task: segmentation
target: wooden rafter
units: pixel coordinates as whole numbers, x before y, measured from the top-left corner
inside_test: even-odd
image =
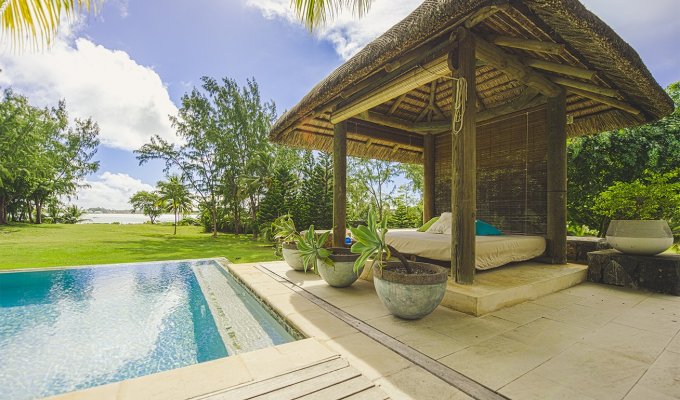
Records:
[[[568,88],[568,91],[574,94],[596,101],[610,106],[615,108],[620,109],[635,115],[640,115],[641,111],[627,103],[613,98],[597,94],[587,91],[575,88]]]
[[[535,40],[506,36],[495,36],[491,41],[496,45],[504,47],[513,48],[550,54],[561,55],[565,53],[565,45],[557,43]]]
[[[501,11],[507,10],[509,8],[509,4],[506,2],[501,2],[498,4],[489,6],[481,9],[475,13],[471,16],[465,21],[464,26],[469,29],[472,28],[485,20],[490,17]]]
[[[537,59],[529,58],[525,58],[523,61],[525,65],[535,68],[547,71],[553,72],[584,79],[591,80],[596,76],[596,72],[588,69],[574,66]]]
[[[553,76],[555,77],[550,77],[552,81],[560,85],[565,86],[569,88],[574,88],[590,92],[597,94],[614,98],[618,97],[619,93],[615,90],[610,88],[607,88],[585,82],[575,80],[561,77]]]

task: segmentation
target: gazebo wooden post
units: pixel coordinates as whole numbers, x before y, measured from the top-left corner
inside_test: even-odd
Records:
[[[434,188],[435,186],[435,149],[434,136],[430,134],[425,134],[423,143],[424,149],[423,153],[424,165],[423,196],[423,222],[426,222],[435,216]]]
[[[475,230],[476,208],[476,83],[475,75],[476,63],[475,37],[463,28],[459,28],[457,34],[457,49],[449,54],[449,65],[455,77],[464,79],[467,83],[467,97],[464,107],[464,117],[462,121],[462,129],[458,134],[452,133],[452,162],[451,207],[452,213],[451,258],[452,274],[455,270],[455,282],[463,284],[470,284],[474,283],[475,265]],[[454,90],[453,96],[457,95]]]
[[[334,175],[333,200],[333,225],[332,242],[334,247],[344,247],[346,231],[346,186],[347,164],[347,133],[346,122],[341,122],[334,125],[333,148],[333,171]]]
[[[547,134],[547,229],[549,256],[553,264],[566,264],[567,208],[567,176],[566,125],[567,121],[566,114],[566,93],[563,89],[558,96],[548,98],[546,110],[547,114],[546,130]]]

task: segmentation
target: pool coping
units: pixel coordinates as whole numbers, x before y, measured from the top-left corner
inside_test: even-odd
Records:
[[[76,269],[123,266],[128,265],[144,265],[164,263],[193,262],[191,261],[215,261],[221,264],[222,262],[231,263],[226,257],[212,257],[210,258],[180,259],[178,260],[162,260],[154,261],[132,262],[116,263],[100,264],[77,265],[67,266],[39,267],[33,267],[10,269],[0,269],[0,274],[9,273],[42,272],[57,270]]]

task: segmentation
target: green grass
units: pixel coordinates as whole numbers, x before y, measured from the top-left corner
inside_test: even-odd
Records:
[[[184,226],[178,227],[177,236],[173,235],[172,226],[164,225],[112,225],[107,224],[57,225],[46,224],[40,225],[17,224],[6,226],[0,226],[0,269],[82,265],[217,257],[225,257],[234,263],[276,260],[272,246],[265,242],[253,241],[249,235],[239,235],[221,234],[216,238],[203,232],[200,227]]]

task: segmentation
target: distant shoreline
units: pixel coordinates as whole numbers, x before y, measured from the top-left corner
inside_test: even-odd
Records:
[[[125,224],[143,224],[149,221],[149,218],[143,214],[133,213],[111,212],[109,213],[87,213],[82,216],[83,221],[82,224],[110,224],[114,223]],[[162,214],[157,220],[157,222],[174,222],[174,214]],[[186,217],[196,218],[199,215],[191,214]],[[180,219],[184,217],[181,215]]]

